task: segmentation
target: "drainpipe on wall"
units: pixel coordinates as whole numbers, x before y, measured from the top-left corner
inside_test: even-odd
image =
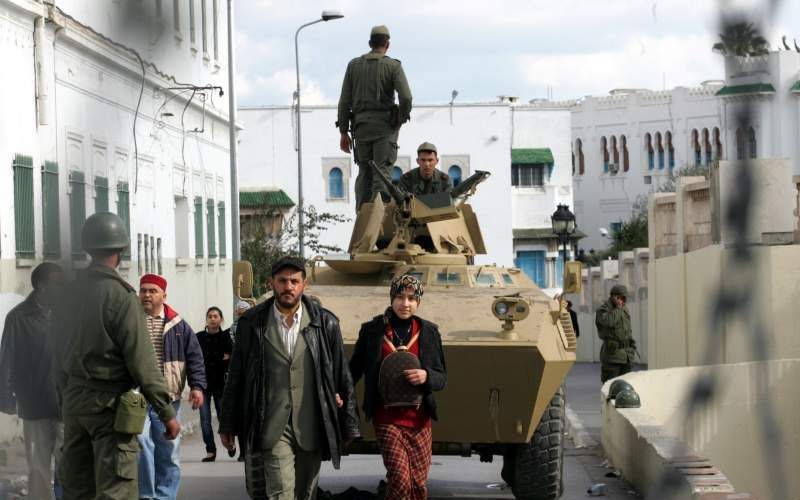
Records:
[[[49,125],[49,83],[46,75],[45,66],[45,17],[41,16],[36,18],[34,26],[34,57],[36,98],[38,125],[42,126]]]

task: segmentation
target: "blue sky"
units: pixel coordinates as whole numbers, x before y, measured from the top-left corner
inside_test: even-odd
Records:
[[[300,46],[303,104],[336,103],[346,62],[369,49],[366,44],[371,26],[385,23],[392,32],[391,56],[402,60],[416,103],[448,103],[452,90],[458,90],[460,102],[491,101],[499,95],[515,95],[524,100],[547,96],[549,86],[554,99],[567,99],[590,95],[603,95],[613,88],[632,87],[656,89],[698,85],[701,81],[724,78],[722,58],[709,49],[716,40],[718,5],[750,6],[756,0],[536,0],[405,0],[294,0],[240,0],[235,2],[237,41],[237,96],[240,106],[289,104],[295,86],[294,33],[298,26],[319,17],[322,9],[339,9],[345,18],[315,25],[301,31]],[[800,1],[782,0],[765,34],[776,49],[783,34],[800,39]]]

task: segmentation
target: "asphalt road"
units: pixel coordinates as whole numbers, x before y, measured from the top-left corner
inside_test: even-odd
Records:
[[[618,478],[605,476],[614,470],[607,467],[602,449],[598,446],[600,429],[599,394],[599,365],[579,364],[574,367],[567,381],[567,404],[581,421],[590,439],[585,445],[577,448],[570,439],[566,440],[564,471],[564,500],[587,498],[587,489],[593,484],[600,482],[607,483],[607,494],[603,498],[617,500],[637,498],[630,487]],[[501,457],[496,457],[493,463],[481,463],[477,456],[469,457],[434,456],[429,476],[429,498],[434,499],[513,499],[513,495],[500,479]],[[224,452],[215,463],[201,463],[200,459],[206,454],[198,432],[182,442],[182,482],[178,500],[201,500],[212,499],[247,500],[244,484],[243,464],[228,458]],[[351,487],[374,492],[379,481],[385,475],[380,456],[375,455],[345,456],[338,472],[325,462],[321,472],[320,486],[324,489],[337,493]]]
[[[582,429],[578,447],[570,438],[566,440],[564,471],[564,500],[588,498],[586,491],[592,484],[602,482],[607,484],[606,499],[619,500],[637,498],[629,492],[631,488],[618,478],[605,476],[614,471],[606,466],[603,451],[599,446],[601,426],[599,391],[599,365],[577,363],[571,371],[566,381],[568,414]],[[184,405],[182,409],[187,425],[181,448],[182,464],[182,481],[178,500],[249,500],[245,491],[243,464],[231,459],[224,452],[215,463],[200,463],[205,453],[198,427],[191,425],[197,421],[197,414]],[[513,499],[512,495],[500,479],[501,457],[496,457],[493,463],[481,463],[476,455],[469,458],[434,456],[429,478],[430,499]],[[378,482],[385,474],[379,455],[344,457],[341,470],[334,471],[329,463],[323,464],[320,486],[333,492],[340,492],[351,486],[368,491],[375,491]],[[25,487],[25,458],[20,442],[12,446],[0,449],[0,500],[26,498],[19,495]],[[4,485],[11,481],[11,492],[3,493]]]

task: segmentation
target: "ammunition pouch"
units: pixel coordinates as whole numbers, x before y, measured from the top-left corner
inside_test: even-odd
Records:
[[[124,434],[139,434],[143,431],[147,412],[147,402],[144,396],[140,393],[133,390],[130,390],[118,396],[116,404],[114,423],[114,431]]]

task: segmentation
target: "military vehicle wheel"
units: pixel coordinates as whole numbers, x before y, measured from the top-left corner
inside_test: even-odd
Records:
[[[552,398],[538,425],[530,442],[514,446],[504,457],[503,478],[511,487],[515,498],[519,500],[533,500],[556,499],[560,497],[563,491],[563,435],[565,428],[565,401],[563,385]]]

